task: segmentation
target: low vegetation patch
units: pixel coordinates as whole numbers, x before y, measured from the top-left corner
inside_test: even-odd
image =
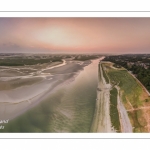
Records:
[[[117,132],[121,132],[120,128],[120,124],[119,115],[117,107],[117,93],[118,95],[117,90],[118,89],[114,88],[110,91],[110,114],[112,126],[114,127]]]
[[[61,58],[57,57],[51,58],[42,59],[44,58],[24,58],[18,57],[14,58],[16,57],[12,58],[14,57],[10,58],[0,59],[0,66],[17,66],[32,65],[41,64],[53,62],[59,61],[62,62]]]
[[[109,83],[109,80],[107,75],[106,74],[106,70],[104,69],[104,65],[102,63],[102,67],[103,75],[107,84]]]

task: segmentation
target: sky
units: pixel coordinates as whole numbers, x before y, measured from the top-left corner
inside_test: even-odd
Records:
[[[150,53],[150,18],[25,18],[0,18],[0,53],[61,53]]]

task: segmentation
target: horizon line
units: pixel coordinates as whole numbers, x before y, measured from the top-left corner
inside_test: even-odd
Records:
[[[95,53],[90,52],[78,53],[80,52],[75,53],[75,52],[70,53],[64,52],[65,53],[61,53],[57,52],[59,53],[55,52],[57,53],[51,52],[43,52],[45,53],[37,52],[0,52],[0,54],[107,54],[105,55],[112,54],[125,54],[123,55],[129,54],[150,54],[150,52],[148,53],[147,52],[143,53],[107,53],[93,52]]]

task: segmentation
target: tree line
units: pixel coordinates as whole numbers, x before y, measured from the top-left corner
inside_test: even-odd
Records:
[[[121,67],[121,66],[127,69],[127,70],[132,72],[136,77],[136,78],[140,80],[142,84],[146,87],[149,92],[150,90],[150,67],[144,68],[144,66],[139,64],[141,64],[148,63],[146,64],[150,63],[149,55],[146,57],[142,55],[137,57],[134,55],[125,56],[121,55],[123,56],[111,56],[105,57],[104,61],[109,61],[115,63],[114,66],[115,67]],[[130,64],[131,63],[133,64]]]

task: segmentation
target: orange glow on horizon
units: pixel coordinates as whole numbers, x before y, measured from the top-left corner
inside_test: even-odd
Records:
[[[32,51],[38,49],[42,51],[48,50],[46,51],[71,52],[106,52],[110,53],[115,52],[123,52],[125,51],[129,52],[133,51],[142,52],[142,50],[146,50],[148,52],[150,48],[150,18],[16,18],[14,19],[10,18],[6,18],[2,27],[0,24],[0,31],[2,30],[3,34],[0,37],[0,49],[7,47],[13,47],[18,46],[18,52],[20,48],[25,49],[33,49]],[[3,21],[0,17],[0,23]]]

